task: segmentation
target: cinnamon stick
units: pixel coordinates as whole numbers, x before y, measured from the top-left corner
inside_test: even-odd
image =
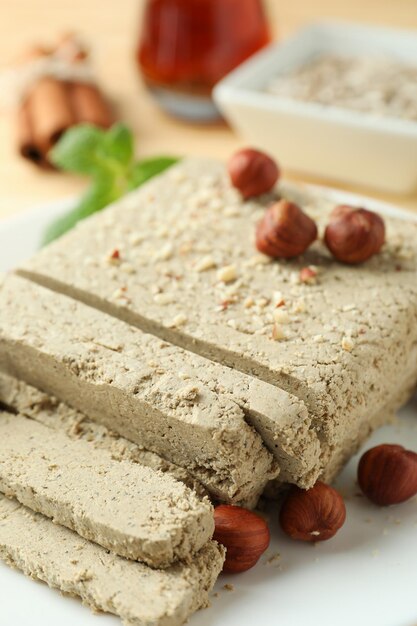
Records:
[[[70,92],[71,101],[75,117],[78,123],[84,122],[93,124],[105,128],[109,127],[114,121],[114,117],[111,108],[103,96],[98,87],[89,83],[71,83]]]
[[[44,77],[38,81],[31,90],[28,102],[32,122],[33,134],[35,143],[42,155],[46,155],[64,132],[78,121],[73,111],[70,96],[70,89],[68,83],[49,77]]]
[[[16,122],[17,142],[19,154],[23,157],[41,166],[44,166],[43,160],[44,162],[43,156],[36,143],[33,135],[31,122],[29,112],[29,105],[27,99],[17,111],[16,118]]]
[[[30,93],[24,100],[16,113],[16,138],[19,154],[23,157],[42,167],[48,166],[45,160],[41,150],[37,145],[34,135],[32,121],[30,113]],[[30,62],[50,54],[51,51],[40,45],[34,45],[16,58],[16,62],[17,66]]]
[[[43,76],[33,85],[20,106],[16,116],[17,131],[16,135],[19,154],[39,166],[44,167],[50,167],[47,156],[49,151],[67,129],[76,124],[84,122],[107,128],[113,123],[114,117],[111,109],[104,96],[97,86],[86,82],[69,82],[50,76]],[[79,44],[74,36],[69,35],[62,38],[53,50],[38,46],[30,50],[21,58],[21,62],[33,61],[37,58],[52,54],[65,60],[70,64],[76,64],[84,61],[87,55],[86,50]]]

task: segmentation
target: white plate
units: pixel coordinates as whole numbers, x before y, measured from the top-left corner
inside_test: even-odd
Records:
[[[289,541],[279,530],[276,513],[272,510],[270,522],[273,539],[270,548],[257,567],[245,574],[220,578],[216,588],[220,595],[212,598],[212,607],[193,616],[190,626],[252,626],[256,624],[286,626],[417,626],[416,584],[417,578],[417,499],[396,507],[379,509],[356,495],[355,473],[358,461],[357,455],[344,470],[337,484],[345,496],[348,514],[346,525],[333,540],[312,546]],[[94,616],[76,600],[61,597],[57,592],[49,589],[0,564],[0,626],[112,626],[120,625],[119,619],[109,616]],[[0,270],[6,270],[29,256],[36,250],[42,231],[52,218],[69,207],[72,201],[63,201],[0,224]],[[417,397],[401,413],[399,425],[383,427],[366,444],[365,449],[382,442],[399,443],[417,451]],[[407,215],[396,209],[369,199],[360,198],[340,192],[331,192],[336,202],[348,202],[364,205],[384,213]],[[266,564],[267,559],[278,552],[282,557],[274,564]],[[234,586],[233,592],[222,589],[227,582]]]
[[[409,121],[294,100],[267,93],[266,87],[270,79],[301,65],[318,54],[329,53],[345,56],[373,56],[386,57],[415,65],[417,57],[417,32],[337,22],[321,22],[309,26],[282,43],[274,43],[251,58],[222,80],[215,89],[214,96],[219,107],[229,121],[249,142],[270,152],[281,160],[288,168],[332,179],[399,193],[410,193],[417,188],[417,123]]]

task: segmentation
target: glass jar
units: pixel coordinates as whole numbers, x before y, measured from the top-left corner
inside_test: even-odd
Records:
[[[261,0],[148,0],[144,15],[143,24],[137,55],[139,66],[146,84],[164,109],[174,115],[193,121],[211,121],[219,116],[211,97],[212,88],[221,78],[270,41],[269,30]]]

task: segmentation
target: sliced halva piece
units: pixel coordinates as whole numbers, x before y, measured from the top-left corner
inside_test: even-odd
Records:
[[[326,460],[321,474],[320,479],[327,483],[332,483],[345,464],[358,450],[365,442],[374,430],[388,423],[395,423],[397,410],[409,399],[415,389],[415,373],[410,373],[408,377],[404,378],[396,391],[383,408],[379,407],[377,411],[369,413],[357,420],[357,423],[345,429],[345,434],[340,440],[339,445],[331,447],[323,444],[323,456]],[[279,497],[285,485],[279,478],[270,482],[266,487],[263,494],[267,499],[275,499]],[[417,367],[417,345],[411,353]]]
[[[257,433],[245,420],[243,411],[229,395],[215,392],[194,377],[183,379],[178,372],[188,358],[186,353],[111,317],[82,304],[17,277],[10,277],[4,284],[0,294],[0,369],[56,396],[87,414],[91,418],[131,440],[185,468],[222,501],[240,502],[258,496],[268,480],[279,472],[277,464]]]
[[[0,417],[0,491],[9,497],[14,497],[22,504],[75,531],[80,535],[122,556],[144,562],[154,567],[166,567],[178,560],[188,560],[210,540],[214,531],[213,509],[208,500],[202,500],[187,487],[170,476],[134,463],[113,460],[109,452],[103,449],[95,449],[85,441],[73,441],[63,433],[22,416],[1,412]]]
[[[358,450],[365,442],[374,430],[394,420],[396,412],[408,401],[416,387],[417,357],[417,342],[405,357],[402,367],[403,377],[397,381],[396,389],[391,389],[390,395],[384,395],[384,403],[377,402],[374,410],[370,407],[364,407],[362,411],[352,415],[351,421],[340,426],[340,436],[338,444],[331,445],[322,443],[322,454],[325,461],[321,478],[327,482],[331,482],[337,475],[344,465]]]
[[[315,432],[310,429],[311,421],[303,404],[289,394],[248,376],[244,376],[226,367],[221,368],[221,381],[209,381],[210,367],[198,369],[198,379],[210,385],[218,391],[232,393],[244,410],[248,421],[261,433],[266,444],[279,461],[281,480],[307,487],[314,483],[317,476],[320,448]],[[0,401],[12,408],[51,427],[59,427],[72,437],[84,438],[111,450],[114,458],[125,458],[169,473],[201,494],[205,492],[204,487],[183,468],[170,462],[153,452],[144,449],[103,426],[93,422],[80,412],[66,404],[20,380],[6,375],[0,372]],[[256,504],[256,498],[241,502],[250,507]]]
[[[141,448],[103,426],[91,421],[78,411],[53,397],[25,383],[7,375],[0,373],[0,402],[21,413],[52,428],[61,430],[72,438],[85,440],[98,447],[103,447],[111,452],[112,458],[119,460],[124,459],[139,463],[170,474],[190,487],[202,497],[207,493],[201,484],[190,476],[186,470],[167,461],[158,455]],[[358,436],[354,439],[347,437],[341,442],[341,446],[333,450],[330,458],[320,477],[327,482],[332,482],[344,464],[357,450],[373,430],[386,423],[393,420],[396,409],[403,404],[412,391],[413,381],[409,379],[403,381],[403,386],[386,407],[369,417]],[[269,498],[277,498],[285,482],[280,476],[277,480],[271,481],[263,493]],[[244,503],[249,508],[257,503],[249,501]]]
[[[384,407],[408,372],[405,364],[410,362],[409,354],[417,339],[417,223],[387,219],[387,241],[382,253],[357,268],[336,263],[319,239],[303,257],[290,261],[274,261],[258,253],[254,245],[255,227],[268,203],[279,194],[297,202],[323,226],[335,200],[281,183],[275,193],[242,203],[237,191],[231,188],[223,163],[190,158],[101,213],[82,223],[70,233],[35,256],[20,270],[24,275],[92,305],[173,343],[283,388],[306,402],[316,431],[324,445],[321,464],[325,467],[333,450],[347,435],[355,440],[373,412]],[[116,264],[110,259],[115,248],[120,256]],[[307,281],[301,270],[305,267],[312,269]],[[411,372],[417,380],[417,367]]]
[[[396,422],[396,411],[406,403],[415,390],[416,382],[414,371],[417,367],[417,344],[410,353],[409,374],[400,383],[397,389],[383,407],[379,407],[376,411],[367,413],[366,415],[358,416],[356,424],[351,424],[345,428],[338,445],[332,446],[322,443],[323,455],[325,461],[320,479],[331,484],[346,463],[359,449],[365,442],[374,430],[386,424]],[[277,499],[285,486],[283,481],[278,478],[270,482],[266,487],[263,495],[270,499]]]
[[[131,461],[171,475],[192,489],[201,497],[208,495],[207,489],[183,468],[168,461],[156,453],[144,449],[114,432],[102,425],[92,421],[79,411],[60,401],[56,398],[31,386],[24,382],[0,372],[0,403],[6,407],[8,411],[18,412],[47,426],[62,431],[72,439],[81,439],[98,448],[103,448],[109,451],[112,459]]]
[[[11,566],[20,570],[30,577],[40,580],[68,595],[78,597],[93,610],[107,612],[120,616],[125,626],[181,626],[194,611],[208,604],[208,594],[220,573],[224,559],[224,550],[214,542],[208,542],[189,564],[179,563],[164,570],[155,570],[143,564],[125,559],[112,553],[25,507],[0,495],[0,558]]]

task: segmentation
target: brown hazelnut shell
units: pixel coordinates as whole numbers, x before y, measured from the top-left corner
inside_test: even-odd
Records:
[[[325,230],[324,241],[329,250],[336,259],[347,264],[358,264],[366,261],[379,252],[385,241],[385,225],[383,220],[377,213],[361,208],[356,208],[342,205],[335,208],[330,217],[330,221]]]
[[[256,239],[256,246],[259,251],[273,258],[284,258],[288,259],[296,257],[304,253],[307,249],[317,237],[317,227],[314,221],[306,214],[302,210],[299,206],[286,200],[281,200],[269,207],[261,221],[257,224]]]
[[[232,573],[243,572],[254,566],[270,544],[270,534],[268,526],[264,519],[257,514],[242,507],[230,505],[220,505],[215,508],[214,514],[215,526],[214,539],[226,547],[227,552],[223,571]]]
[[[343,525],[346,518],[346,509],[342,496],[332,487],[319,480],[310,490],[303,490],[295,486],[290,489],[283,503],[280,514],[280,524],[284,532],[293,539],[310,542],[314,542],[327,540],[334,536]]]
[[[271,191],[278,180],[280,175],[280,169],[276,162],[268,155],[260,151],[250,148],[237,151],[229,160],[228,165],[229,175],[233,186],[239,190],[245,200]]]
[[[367,451],[361,458],[358,468],[358,479],[359,485],[364,494],[373,502],[378,505],[383,506],[398,504],[407,500],[417,494],[417,453],[407,450],[403,446],[391,444],[382,444]]]

